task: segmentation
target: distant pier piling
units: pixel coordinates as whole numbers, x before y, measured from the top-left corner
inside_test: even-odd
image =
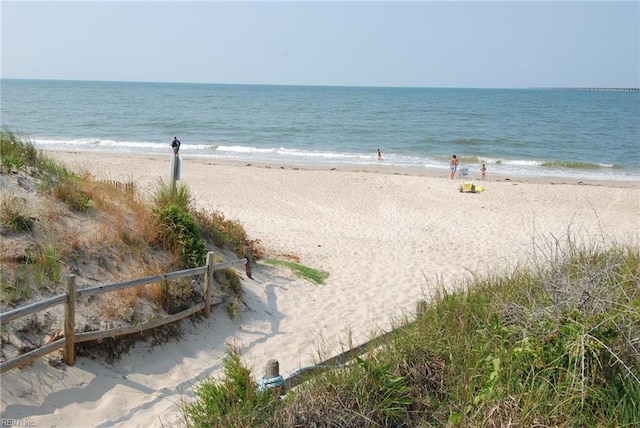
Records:
[[[612,88],[601,87],[603,88],[595,87],[574,88],[568,87],[564,88],[560,87],[554,88],[538,88],[541,89],[566,90],[583,91],[608,92],[622,92],[635,93],[640,92],[640,88],[626,87],[615,88],[611,87]]]

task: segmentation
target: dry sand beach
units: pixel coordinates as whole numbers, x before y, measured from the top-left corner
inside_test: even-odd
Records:
[[[418,301],[427,298],[439,287],[452,288],[474,273],[507,269],[529,260],[535,248],[545,248],[552,240],[580,239],[638,244],[640,228],[640,183],[580,183],[564,181],[488,176],[483,194],[458,193],[459,180],[449,180],[448,171],[394,171],[383,167],[354,170],[235,163],[187,156],[183,159],[182,182],[189,187],[197,207],[221,212],[228,218],[240,221],[252,239],[261,239],[268,256],[296,255],[302,264],[327,271],[331,275],[323,286],[293,277],[283,270],[258,266],[253,279],[242,279],[247,309],[235,322],[222,310],[216,310],[211,318],[199,323],[182,322],[186,333],[182,340],[153,347],[143,342],[111,366],[80,357],[73,367],[53,368],[41,361],[2,376],[2,417],[15,419],[41,427],[167,427],[182,426],[180,404],[191,396],[191,388],[208,375],[219,376],[227,342],[241,347],[243,357],[259,378],[268,359],[278,359],[282,375],[366,341],[374,334],[391,329],[395,321],[412,314]],[[133,181],[143,190],[152,190],[159,179],[168,180],[170,155],[162,156],[51,152],[51,156],[75,169],[89,170],[98,179]]]

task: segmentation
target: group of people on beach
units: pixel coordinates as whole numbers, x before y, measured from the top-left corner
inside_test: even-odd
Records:
[[[452,180],[454,179],[459,165],[460,164],[457,157],[454,153],[450,160],[450,169],[451,173],[450,176]],[[171,145],[172,149],[175,156],[178,156],[181,143],[175,135]],[[480,169],[481,173],[481,180],[484,181],[486,177],[486,167],[484,163]],[[379,147],[377,150],[377,160],[383,160],[382,153]]]
[[[452,180],[454,179],[459,165],[460,164],[458,159],[456,155],[454,154],[453,154],[450,160],[450,169],[451,173],[450,176]],[[486,176],[486,165],[483,163],[480,169],[481,175],[481,180],[485,182]]]

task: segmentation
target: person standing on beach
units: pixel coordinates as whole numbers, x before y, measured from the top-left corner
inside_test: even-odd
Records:
[[[455,176],[456,171],[459,164],[459,160],[458,160],[456,155],[454,154],[453,154],[450,160],[451,179],[453,180]]]
[[[174,138],[171,144],[171,146],[173,149],[174,155],[177,156],[178,156],[179,150],[181,143],[177,138],[175,135]]]
[[[377,150],[377,159],[379,160],[383,160],[382,155],[382,154],[379,148]]]
[[[485,181],[486,175],[486,167],[484,163],[483,162],[481,169],[480,168],[481,174],[481,181]]]

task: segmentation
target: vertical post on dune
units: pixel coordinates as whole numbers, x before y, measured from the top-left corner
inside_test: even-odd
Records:
[[[64,334],[66,340],[65,349],[65,363],[70,366],[74,364],[75,358],[75,312],[76,296],[75,275],[71,274],[66,278],[66,287],[67,299],[65,303],[65,311]]]
[[[252,256],[251,252],[251,248],[248,244],[248,241],[245,242],[244,252],[246,260],[245,268],[247,277],[251,279],[252,279],[251,262],[251,258]]]
[[[170,174],[171,190],[175,189],[176,185],[176,181],[180,179],[180,158],[176,155],[172,154],[171,156],[170,163]]]
[[[427,308],[427,302],[426,300],[422,300],[417,302],[417,306],[416,311],[418,316],[419,316],[425,312],[426,312]]]
[[[275,359],[271,359],[267,361],[265,368],[265,377],[268,379],[272,379],[276,378],[280,375],[279,372],[279,361]]]
[[[205,301],[204,314],[206,318],[210,318],[210,308],[211,304],[212,292],[214,280],[213,273],[214,275],[214,252],[208,252],[206,260],[207,270],[205,274],[205,283],[206,287],[205,292]]]
[[[268,389],[275,389],[279,395],[283,395],[285,392],[285,383],[284,378],[280,375],[279,370],[279,361],[275,359],[271,359],[267,361],[265,368],[265,373],[264,377],[260,379],[259,386],[260,390],[264,391]]]

